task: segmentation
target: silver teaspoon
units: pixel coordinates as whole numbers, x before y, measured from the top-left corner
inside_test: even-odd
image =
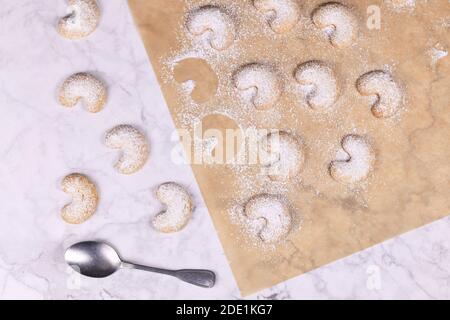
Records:
[[[146,266],[123,261],[115,249],[106,243],[94,241],[86,241],[77,243],[68,248],[65,253],[65,260],[73,269],[81,274],[89,277],[100,278],[109,276],[121,268],[142,270],[152,272],[163,274],[175,277],[183,281],[200,287],[209,288],[213,287],[215,283],[215,276],[214,272],[208,270],[194,269],[170,270]]]

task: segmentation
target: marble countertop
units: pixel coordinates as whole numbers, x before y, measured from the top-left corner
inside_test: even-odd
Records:
[[[99,29],[86,40],[71,42],[60,37],[55,30],[55,23],[65,12],[65,2],[50,0],[3,1],[0,10],[0,197],[0,299],[193,299],[239,299],[240,295],[190,168],[170,162],[171,138],[174,126],[125,0],[100,1],[103,15]],[[265,299],[313,298],[324,299],[416,298],[421,299],[450,299],[450,218],[446,218],[308,273],[250,297]],[[114,244],[124,258],[145,264],[173,268],[210,268],[218,274],[217,286],[212,289],[201,289],[164,276],[129,270],[121,271],[106,279],[88,279],[75,274],[63,261],[63,253],[66,247],[78,240],[102,239]],[[148,135],[151,145],[151,159],[144,169],[132,176],[119,176],[112,166],[117,153],[103,146],[102,138],[107,129],[122,123],[130,123],[142,129]],[[150,225],[150,220],[162,208],[154,196],[156,185],[171,180],[187,185],[197,204],[193,219],[183,231],[170,235],[158,234]],[[59,216],[60,208],[69,200],[58,186],[63,176],[76,171],[87,173],[99,187],[101,201],[96,215],[84,225],[72,226],[65,224]],[[94,72],[108,84],[109,101],[104,110],[94,116],[79,107],[67,111],[57,103],[57,88],[67,76],[80,71]]]

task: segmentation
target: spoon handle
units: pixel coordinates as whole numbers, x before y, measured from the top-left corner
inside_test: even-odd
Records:
[[[123,262],[122,265],[123,268],[135,269],[173,276],[185,282],[198,286],[206,288],[210,288],[214,286],[215,282],[215,273],[211,271],[207,270],[197,269],[191,269],[171,270],[141,265],[127,262]]]
[[[185,282],[198,286],[206,288],[212,288],[215,283],[215,273],[211,271],[207,270],[197,269],[183,269],[175,271],[175,277]]]

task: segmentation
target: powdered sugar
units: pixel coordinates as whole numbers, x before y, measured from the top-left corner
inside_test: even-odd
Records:
[[[448,52],[440,43],[436,43],[435,46],[430,49],[428,53],[431,59],[431,64],[432,66],[436,65],[439,60],[447,56],[448,56]]]
[[[191,94],[194,90],[196,85],[194,80],[189,80],[182,83],[182,87],[183,91],[187,94]]]
[[[388,0],[387,2],[390,7],[396,11],[402,11],[407,10],[409,11],[414,10],[414,9],[416,5],[416,0]]]

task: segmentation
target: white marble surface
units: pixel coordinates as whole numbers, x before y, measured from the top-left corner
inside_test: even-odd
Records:
[[[57,34],[54,27],[58,17],[65,13],[65,0],[0,0],[0,298],[51,299],[176,299],[191,298],[236,299],[240,295],[189,166],[174,165],[170,160],[172,122],[143,47],[133,23],[125,0],[100,0],[103,16],[99,29],[88,39],[75,42],[66,41]],[[259,293],[251,298],[442,298],[450,298],[450,218],[434,223]],[[127,259],[170,268],[192,267],[211,268],[218,273],[217,287],[208,290],[197,288],[167,277],[136,271],[122,271],[106,279],[87,279],[74,274],[63,262],[63,251],[70,243],[88,239],[104,239],[114,244]],[[172,180],[185,184],[195,196],[197,207],[193,219],[186,229],[177,234],[163,236],[150,227],[149,220],[161,208],[152,193],[159,183]],[[120,176],[111,166],[117,154],[102,145],[102,136],[106,130],[120,123],[133,123],[145,131],[151,142],[151,160],[141,172],[131,176]],[[99,186],[101,201],[98,211],[90,221],[80,226],[68,226],[59,218],[59,211],[69,198],[58,188],[62,176],[75,171],[87,173]],[[67,75],[81,71],[95,72],[108,84],[110,99],[105,109],[98,114],[88,114],[81,106],[68,111],[57,104],[57,88]]]

